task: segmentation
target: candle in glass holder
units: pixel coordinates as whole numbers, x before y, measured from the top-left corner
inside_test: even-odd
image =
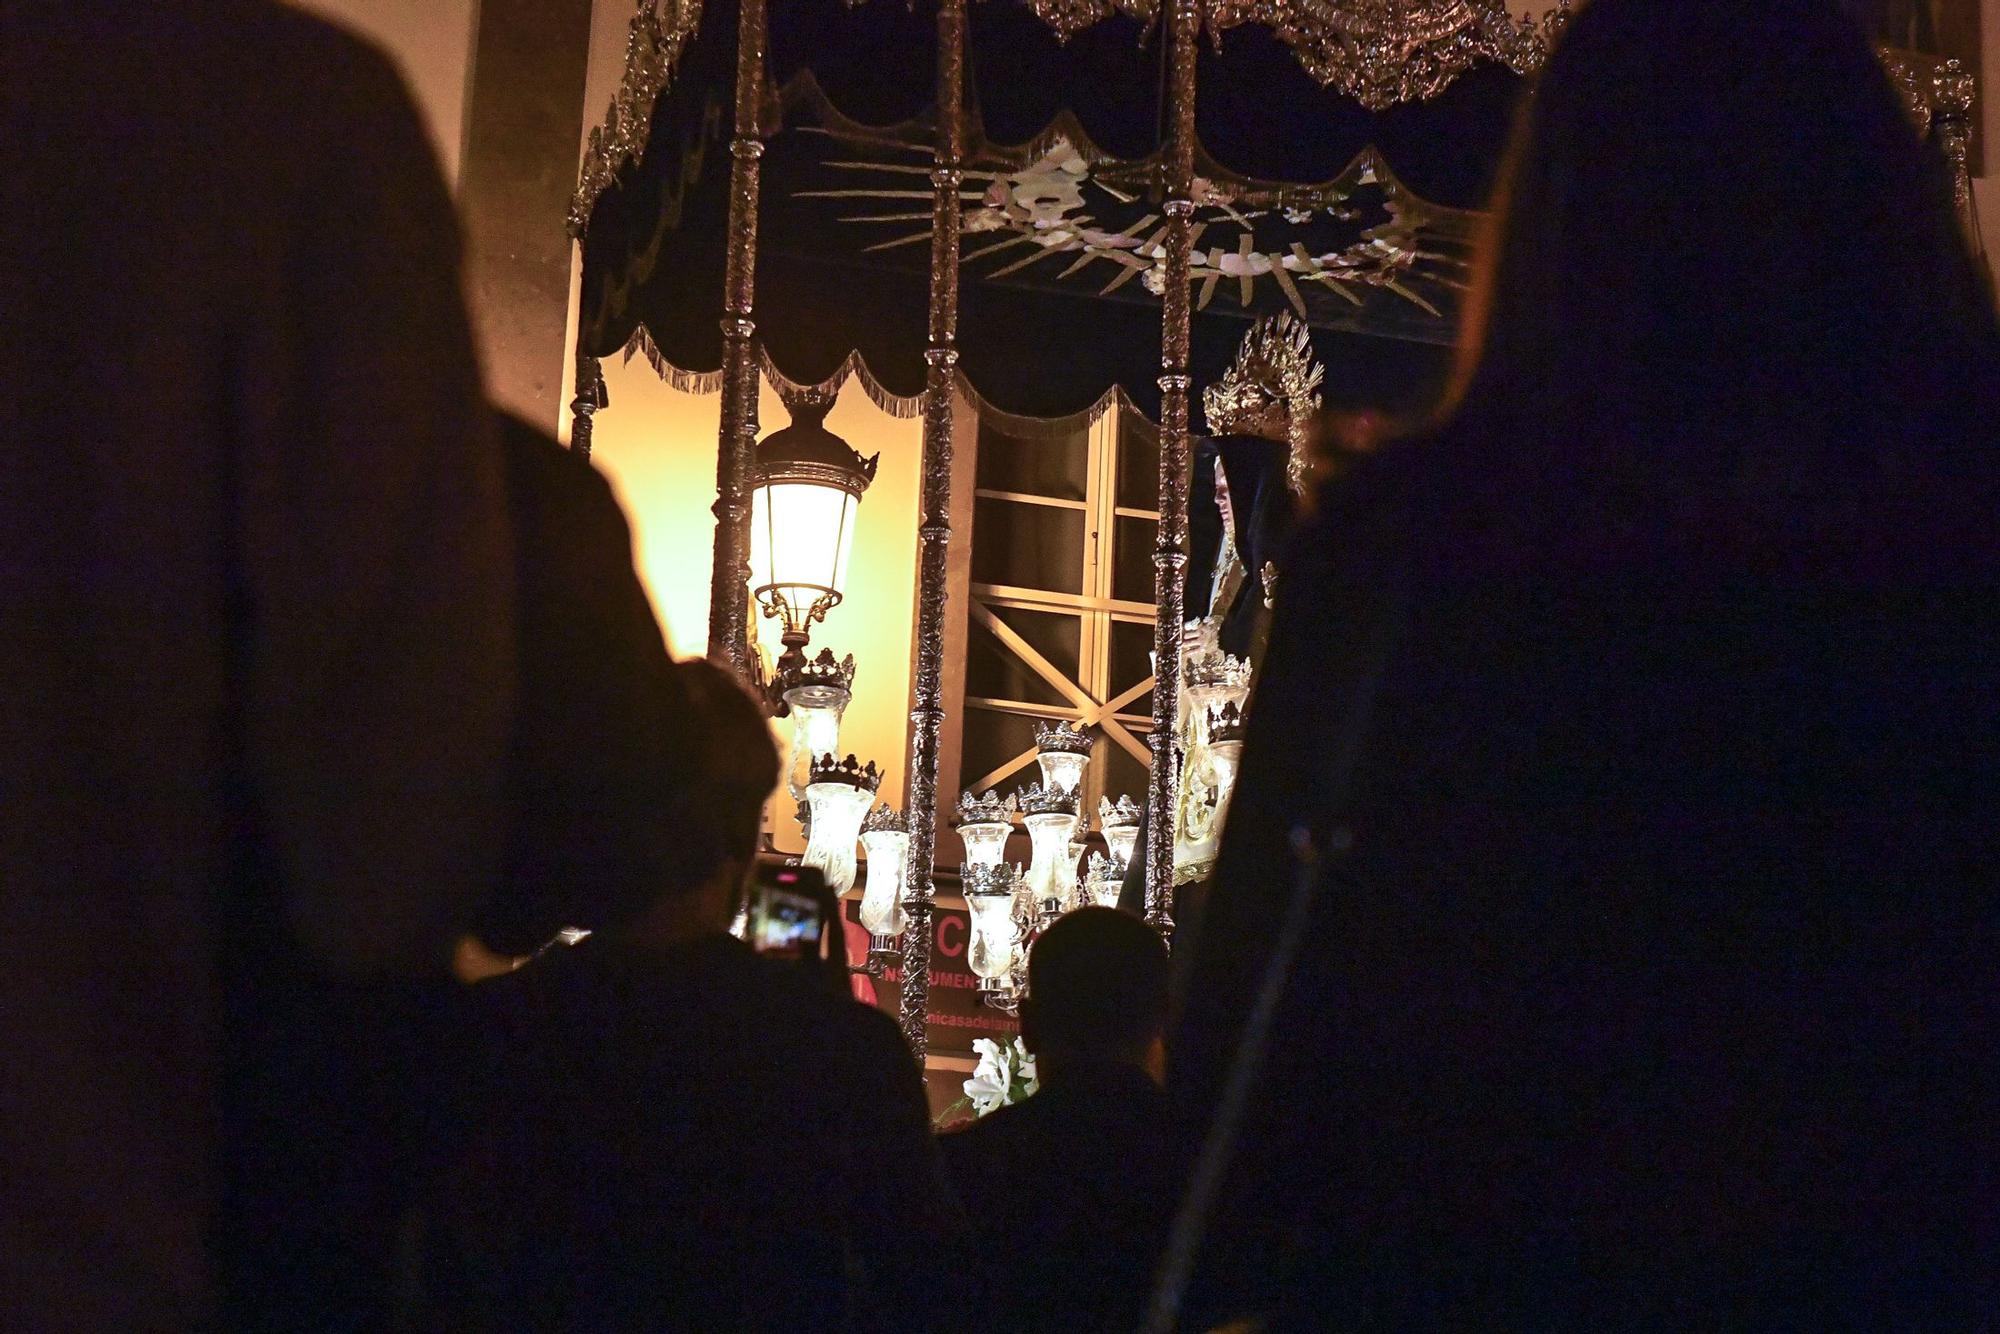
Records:
[[[1121,795],[1115,803],[1108,797],[1101,798],[1099,808],[1100,826],[1105,838],[1113,875],[1121,880],[1129,866],[1140,828],[1141,810],[1128,795]]]
[[[863,824],[860,840],[867,856],[867,879],[859,915],[862,926],[876,939],[900,938],[908,923],[904,903],[908,881],[909,837],[902,815],[883,805],[870,812]]]
[[[1069,848],[1078,823],[1076,794],[1035,785],[1022,790],[1019,800],[1033,848],[1027,879],[1028,896],[1042,913],[1057,912],[1073,890],[1076,862],[1069,857]]]
[[[1001,864],[1006,842],[1012,831],[1012,816],[1016,808],[1015,798],[1011,794],[1003,799],[991,790],[980,797],[968,792],[961,795],[954,827],[964,846],[964,866],[969,867],[991,867]]]
[[[1013,968],[1018,932],[1014,911],[1017,870],[1004,863],[996,865],[965,868],[962,887],[971,920],[971,932],[967,950],[968,967],[991,989],[997,989]]]
[[[1110,859],[1104,854],[1092,853],[1088,860],[1088,869],[1084,879],[1082,894],[1087,904],[1102,907],[1117,907],[1122,887],[1122,876],[1113,875]]]
[[[872,762],[863,766],[851,755],[839,762],[830,754],[817,757],[810,765],[807,801],[811,814],[808,846],[802,858],[803,865],[819,868],[836,897],[852,887],[857,869],[855,847],[864,818],[872,805],[882,777]]]
[[[829,649],[823,649],[817,658],[785,672],[777,683],[791,723],[791,741],[785,770],[787,791],[795,800],[805,800],[804,786],[809,782],[810,762],[822,754],[838,754],[839,733],[844,710],[851,700],[855,666],[852,655],[837,663]]]
[[[1073,794],[1077,792],[1093,746],[1093,738],[1066,721],[1061,721],[1054,724],[1036,727],[1037,759],[1046,789]]]

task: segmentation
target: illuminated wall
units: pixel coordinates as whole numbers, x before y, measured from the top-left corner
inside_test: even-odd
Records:
[[[296,5],[340,24],[384,47],[397,62],[428,125],[447,180],[457,185],[464,134],[464,117],[478,9],[476,0],[291,0]]]
[[[857,657],[856,694],[843,722],[842,749],[884,768],[883,796],[900,808],[907,746],[912,630],[915,615],[916,541],[921,422],[891,418],[875,407],[855,381],[846,385],[825,424],[866,456],[880,452],[878,475],[860,504],[846,597],[814,631],[809,655],[824,647]],[[607,359],[603,365],[611,405],[594,418],[593,458],[617,488],[632,523],[638,563],[676,656],[700,655],[706,645],[720,395],[689,395],[664,384],[643,359]],[[771,825],[780,848],[793,852],[802,848],[788,800],[773,805]],[[765,385],[759,411],[764,434],[784,425],[789,418],[773,389]],[[777,622],[758,617],[757,632],[769,663],[780,651]],[[775,724],[781,743],[789,743],[789,723]]]

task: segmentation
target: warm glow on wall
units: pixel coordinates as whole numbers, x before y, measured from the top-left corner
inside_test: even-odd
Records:
[[[921,422],[891,418],[878,409],[855,382],[847,384],[825,423],[864,456],[880,453],[877,476],[850,517],[851,542],[843,557],[843,600],[813,632],[813,644],[858,659],[855,693],[842,724],[841,749],[882,767],[882,798],[901,808],[908,737],[912,630],[915,616],[916,540]],[[594,419],[593,459],[615,484],[632,523],[637,561],[674,653],[680,657],[705,652],[714,527],[715,465],[721,396],[685,394],[662,382],[645,361],[612,359],[603,368],[611,404]],[[786,801],[774,803],[773,831],[781,848],[796,853],[804,848]],[[760,397],[761,435],[786,425],[789,414],[768,384]],[[782,651],[780,623],[756,613],[756,636],[767,665]],[[789,721],[773,724],[781,745],[789,745]]]

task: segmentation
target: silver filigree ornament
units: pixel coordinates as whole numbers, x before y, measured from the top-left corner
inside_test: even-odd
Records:
[[[1035,15],[1055,32],[1060,43],[1119,12],[1149,20],[1155,8],[1154,0],[1027,0],[1028,6]]]
[[[1208,33],[1216,41],[1228,29],[1252,23],[1267,27],[1290,46],[1304,69],[1317,81],[1353,97],[1372,111],[1433,97],[1478,61],[1492,61],[1526,75],[1542,67],[1553,39],[1567,21],[1567,3],[1541,20],[1511,18],[1501,0],[1212,0],[1205,8]]]
[[[624,164],[642,157],[649,142],[654,105],[677,69],[681,53],[698,28],[703,10],[702,0],[641,0],[629,25],[622,77],[601,125],[590,132],[567,217],[570,236],[583,237],[597,199],[608,188]]]

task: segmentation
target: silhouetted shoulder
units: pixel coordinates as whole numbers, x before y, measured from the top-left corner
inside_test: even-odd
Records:
[[[160,5],[143,0],[112,7],[147,14],[141,31],[150,43],[183,44],[185,55],[229,58],[234,63],[262,63],[265,73],[253,83],[291,89],[301,96],[330,97],[329,111],[370,103],[386,89],[401,90],[401,80],[389,58],[373,42],[338,23],[270,0],[211,0],[199,6]]]
[[[915,1062],[895,1020],[878,1009],[854,1000],[836,998],[832,1002],[835,1008],[834,1022],[851,1043],[851,1050],[858,1061],[890,1070],[916,1072]]]
[[[1439,459],[1451,448],[1451,443],[1433,435],[1394,443],[1355,462],[1348,470],[1319,489],[1305,518],[1299,525],[1279,566],[1278,599],[1281,606],[1289,596],[1315,597],[1329,592],[1324,581],[1332,570],[1362,553],[1379,549],[1409,535],[1409,522],[1424,476],[1435,475]]]
[[[559,443],[547,433],[509,413],[499,413],[499,435],[515,485],[517,501],[536,497],[549,507],[604,526],[624,540],[629,557],[629,527],[608,480],[588,459]]]
[[[369,41],[336,24],[287,5],[259,0],[206,0],[200,5],[161,4],[154,0],[100,0],[87,6],[20,0],[10,7],[9,28],[26,41],[71,46],[96,52],[104,69],[115,69],[128,56],[143,56],[155,66],[154,86],[186,82],[203,82],[227,91],[226,105],[265,91],[281,91],[302,109],[317,106],[323,124],[352,109],[376,107],[384,97],[403,98],[401,79],[388,57]],[[189,114],[200,114],[202,107],[191,104]]]
[[[945,1162],[962,1189],[968,1189],[995,1160],[1009,1156],[1024,1139],[1032,1140],[1043,1129],[1035,1097],[1021,1102],[997,1108],[974,1120],[961,1124],[937,1137],[938,1146]]]
[[[808,1017],[818,1035],[829,1039],[842,1060],[858,1067],[886,1068],[898,1064],[914,1070],[915,1065],[894,1018],[849,996],[831,994],[819,978],[795,964],[763,956],[750,956],[749,963],[760,974],[759,987],[789,1012]]]

